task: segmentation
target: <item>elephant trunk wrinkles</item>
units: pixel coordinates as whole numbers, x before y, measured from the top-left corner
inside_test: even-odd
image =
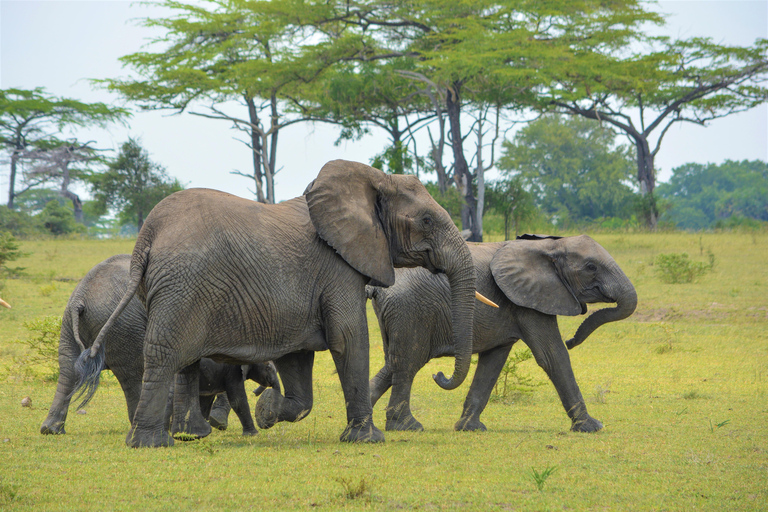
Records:
[[[453,346],[455,353],[455,365],[453,375],[447,379],[441,371],[432,377],[441,388],[448,390],[454,389],[462,384],[469,372],[472,350],[473,320],[475,301],[475,270],[469,250],[463,240],[459,241],[462,246],[458,251],[458,256],[446,270],[446,274],[450,285]]]
[[[603,324],[621,320],[628,317],[634,312],[637,305],[637,294],[630,280],[618,269],[619,276],[617,279],[615,289],[618,291],[612,295],[616,303],[616,307],[602,309],[594,312],[579,326],[573,338],[567,341],[566,345],[569,350],[579,345],[593,332]]]

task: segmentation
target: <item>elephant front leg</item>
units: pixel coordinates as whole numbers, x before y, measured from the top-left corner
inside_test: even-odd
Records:
[[[258,427],[262,429],[267,429],[282,421],[294,422],[299,421],[308,415],[312,408],[313,404],[312,371],[314,362],[314,352],[303,351],[286,355],[274,361],[276,367],[283,382],[285,395],[283,396],[278,389],[268,388],[261,394],[255,408],[254,413]]]
[[[594,432],[602,429],[603,425],[600,421],[590,416],[573,372],[568,351],[561,338],[555,317],[551,317],[545,321],[541,321],[540,325],[549,323],[548,328],[541,329],[542,325],[523,339],[531,350],[537,363],[547,374],[557,391],[563,406],[572,423],[571,430],[578,432]]]
[[[416,372],[408,371],[393,371],[392,380],[392,390],[388,406],[386,412],[386,422],[385,429],[388,431],[424,431],[423,425],[413,416],[410,406],[410,400],[412,384]]]
[[[496,347],[479,354],[477,368],[463,407],[462,415],[453,428],[457,431],[487,431],[486,427],[480,420],[480,416],[486,406],[490,396],[509,354],[512,344]]]
[[[208,436],[212,430],[211,425],[205,420],[200,409],[199,392],[199,361],[186,367],[177,374],[173,405],[173,421],[171,430],[172,434],[182,433],[190,435],[196,438],[202,438]]]
[[[242,428],[242,435],[247,436],[252,436],[259,433],[255,426],[250,410],[248,399],[243,381],[239,380],[236,382],[228,381],[226,387],[226,394],[233,409],[241,422]]]
[[[356,318],[357,322],[351,326],[348,322],[342,330],[348,332],[344,336],[340,332],[328,337],[328,342],[341,383],[347,410],[347,425],[340,438],[343,442],[384,442],[384,434],[373,424],[373,418],[368,377],[369,373],[369,356],[366,319],[362,308],[361,318]]]

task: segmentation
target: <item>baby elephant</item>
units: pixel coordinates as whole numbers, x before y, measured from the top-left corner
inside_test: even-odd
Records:
[[[200,396],[200,406],[203,417],[208,418],[214,401],[219,394],[225,392],[230,406],[236,413],[243,427],[243,435],[254,435],[258,433],[251,415],[248,399],[244,385],[245,380],[251,380],[260,384],[260,390],[264,387],[271,387],[280,392],[280,386],[275,367],[272,363],[247,365],[240,366],[236,365],[217,363],[210,359],[204,358],[200,360],[200,378],[199,382]]]
[[[477,303],[475,311],[473,330],[473,353],[479,353],[477,369],[463,407],[462,415],[455,425],[455,430],[487,430],[480,418],[513,344],[522,339],[530,349],[536,361],[549,376],[571,421],[573,431],[592,432],[602,428],[602,424],[589,415],[572,370],[568,350],[583,342],[594,330],[605,323],[624,319],[634,312],[637,302],[636,292],[631,282],[604,248],[587,236],[560,238],[527,235],[518,240],[495,243],[468,244],[475,264],[477,291],[498,304],[498,309]],[[417,372],[432,358],[452,355],[449,342],[451,329],[448,282],[443,276],[414,268],[397,270],[396,283],[388,288],[367,287],[380,324],[385,354],[385,365],[370,382],[372,405],[392,386],[392,392],[386,414],[386,430],[424,430],[412,414],[409,405],[412,382]],[[574,337],[564,344],[557,323],[557,315],[579,315],[587,312],[587,303],[616,303],[617,306],[594,311],[579,327]]]
[[[41,427],[41,434],[65,434],[64,428],[72,393],[78,382],[74,365],[81,352],[92,345],[93,341],[123,296],[129,279],[130,255],[117,255],[98,264],[83,278],[70,297],[63,316],[59,347],[59,376],[56,393],[48,414]],[[147,318],[144,307],[135,297],[110,331],[105,346],[106,367],[111,370],[120,384],[125,396],[129,420],[133,417],[141,393],[143,370],[143,344]],[[209,384],[206,393],[216,390],[231,392],[230,399],[235,395],[238,406],[236,411],[241,419],[243,409],[242,398],[245,394],[243,385],[245,378],[251,378],[265,386],[275,385],[278,381],[274,366],[270,363],[247,366],[217,364],[211,360],[202,360],[200,364],[201,377],[206,378]],[[173,432],[187,432],[202,438],[212,430],[210,426],[202,417],[192,425],[184,412],[176,410]],[[253,433],[254,429],[249,409],[246,415],[250,423],[243,423],[244,433]],[[201,396],[200,400],[208,400],[208,396]]]

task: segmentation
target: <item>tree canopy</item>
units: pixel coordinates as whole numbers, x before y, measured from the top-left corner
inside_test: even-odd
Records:
[[[69,98],[61,98],[48,94],[43,88],[27,89],[12,89],[0,90],[0,149],[9,154],[10,168],[8,207],[13,209],[15,198],[21,193],[16,190],[19,162],[26,157],[32,160],[39,161],[64,147],[73,146],[84,146],[75,140],[66,141],[59,138],[58,134],[68,129],[94,126],[105,127],[111,123],[121,121],[130,115],[128,110],[99,103],[85,103]],[[67,191],[69,176],[66,176],[67,184],[63,186],[62,192]]]
[[[168,195],[184,188],[177,180],[169,178],[164,168],[150,159],[148,154],[135,139],[130,139],[122,145],[116,158],[107,163],[107,171],[90,174],[89,179],[95,200],[102,215],[108,209],[116,210],[121,225],[130,224],[134,225],[140,230],[147,215],[155,205]]]
[[[532,194],[538,207],[567,226],[569,220],[582,221],[608,217],[630,217],[634,201],[634,192],[630,186],[633,169],[633,153],[628,147],[615,145],[615,132],[609,127],[584,119],[555,115],[546,115],[520,130],[511,141],[505,141],[503,151],[498,166],[501,170],[519,177],[526,190]]]
[[[672,207],[664,215],[679,228],[696,230],[710,228],[730,218],[745,218],[768,222],[768,163],[763,161],[728,161],[721,164],[707,164],[689,163],[673,169],[669,182],[660,184],[658,188],[659,197],[669,201]]]

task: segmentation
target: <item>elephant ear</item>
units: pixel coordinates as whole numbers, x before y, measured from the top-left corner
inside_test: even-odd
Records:
[[[339,255],[356,270],[370,278],[369,284],[376,286],[391,286],[395,280],[394,268],[389,247],[389,242],[379,215],[382,195],[395,192],[389,177],[383,172],[361,163],[339,160],[334,160],[326,164],[305,192],[311,220],[320,237],[336,250]]]
[[[495,254],[490,265],[491,272],[497,284],[511,302],[517,305],[537,310],[545,314],[575,316],[583,313],[583,308],[570,289],[561,279],[557,270],[559,261],[566,256],[556,239],[543,239],[541,240],[517,240],[506,243]]]

